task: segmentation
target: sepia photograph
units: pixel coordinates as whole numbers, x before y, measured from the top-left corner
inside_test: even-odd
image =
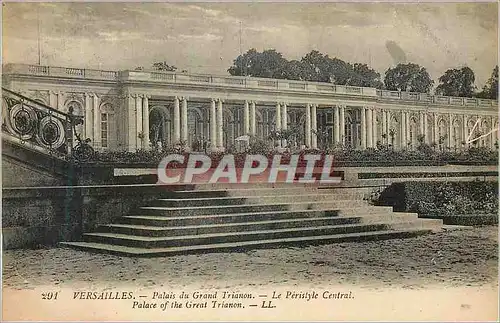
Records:
[[[499,2],[134,2],[2,2],[2,215],[2,321],[21,321],[498,321],[498,202],[499,107],[498,102]]]

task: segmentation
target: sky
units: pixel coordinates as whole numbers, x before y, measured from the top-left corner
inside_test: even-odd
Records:
[[[275,49],[288,59],[299,59],[313,49],[349,62],[366,63],[382,74],[391,66],[411,62],[425,67],[435,81],[448,69],[468,66],[476,72],[476,85],[481,89],[497,63],[498,43],[498,3],[409,3],[405,4],[385,3],[287,3],[242,2],[238,3],[101,3],[91,2],[57,3],[4,3],[2,16],[3,63],[17,63],[38,64],[39,58],[42,65],[118,70],[133,69],[140,66],[149,69],[154,62],[165,61],[191,73],[226,74],[234,59],[252,47],[258,50]]]

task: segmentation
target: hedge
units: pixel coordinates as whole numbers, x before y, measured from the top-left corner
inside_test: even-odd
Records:
[[[420,214],[446,215],[475,214],[498,214],[498,182],[487,182],[475,180],[477,181],[457,182],[411,182],[394,183],[383,191],[381,192],[377,202],[378,205],[392,205],[396,211],[409,212],[416,212]]]

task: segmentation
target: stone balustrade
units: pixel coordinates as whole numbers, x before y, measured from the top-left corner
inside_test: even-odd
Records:
[[[20,74],[86,79],[135,81],[141,81],[184,84],[205,84],[218,85],[233,88],[240,88],[278,90],[309,93],[336,94],[365,97],[377,97],[381,99],[460,106],[476,106],[497,108],[499,101],[486,99],[440,96],[421,93],[378,90],[374,88],[337,85],[327,83],[311,82],[288,80],[233,76],[222,76],[154,71],[112,71],[58,67],[21,64],[6,64],[4,68],[4,74]]]

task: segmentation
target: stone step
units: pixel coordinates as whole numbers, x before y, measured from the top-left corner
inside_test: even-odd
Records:
[[[381,207],[370,206],[364,201],[356,201],[347,200],[343,201],[313,201],[288,203],[272,204],[268,203],[237,205],[218,205],[196,206],[173,207],[159,206],[148,206],[140,207],[136,212],[140,214],[171,216],[187,216],[202,215],[217,214],[240,213],[260,212],[271,211],[285,211],[314,210],[330,210],[343,209],[355,207],[362,208],[384,208],[392,210],[392,207]]]
[[[272,211],[240,213],[216,214],[186,215],[172,216],[141,214],[119,217],[116,221],[123,224],[133,224],[157,226],[174,226],[195,225],[225,223],[240,223],[256,221],[304,218],[311,218],[327,216],[341,216],[345,217],[354,216],[373,216],[377,215],[392,216],[397,216],[402,213],[393,213],[392,207],[365,207],[361,208],[346,208],[334,210],[330,209],[279,211]]]
[[[275,219],[271,220],[231,223],[204,224],[201,220],[199,225],[174,226],[157,226],[130,224],[116,224],[104,225],[98,228],[96,232],[107,233],[114,233],[153,237],[189,235],[228,232],[238,232],[292,228],[311,226],[317,226],[336,225],[361,223],[365,224],[378,223],[397,221],[403,221],[418,220],[417,214],[406,213],[406,214],[395,216],[392,214],[385,214],[366,216],[336,217],[329,216],[325,217],[288,219]]]
[[[167,216],[155,215],[134,215],[126,216],[116,219],[123,224],[135,224],[153,226],[180,226],[195,225],[212,224],[235,223],[243,223],[255,221],[280,220],[303,218],[331,217],[338,216],[339,211],[313,210],[306,210],[302,211],[274,211],[254,212],[242,213],[220,214],[192,215]]]
[[[298,246],[324,244],[344,242],[356,242],[372,240],[379,240],[409,238],[425,234],[432,232],[427,229],[410,229],[408,230],[389,230],[351,233],[345,234],[314,236],[279,239],[269,239],[254,241],[247,241],[232,243],[213,244],[203,245],[195,245],[179,247],[161,248],[148,248],[127,247],[119,245],[87,242],[64,242],[60,243],[61,246],[75,248],[80,250],[96,252],[109,253],[124,256],[146,256],[146,257],[182,255],[192,253],[200,253],[237,251],[260,248],[273,248],[285,246]]]
[[[152,237],[113,233],[88,233],[83,236],[85,242],[90,242],[114,244],[131,247],[150,248],[178,247],[183,246],[248,241],[270,239],[279,239],[310,236],[327,235],[390,230],[395,223],[380,223],[362,224],[356,223],[354,224],[328,225],[326,226],[312,226],[296,228],[292,228],[236,232],[228,232],[173,236]],[[400,224],[402,230],[413,229],[413,225],[410,221],[406,221]]]
[[[423,219],[419,219],[411,220],[407,222],[398,222],[390,224],[391,229],[395,230],[416,229],[427,229],[433,232],[438,232],[442,231],[443,225],[443,221],[434,219]]]
[[[375,223],[371,224],[350,224],[293,228],[237,232],[230,232],[199,234],[178,236],[150,237],[113,233],[88,233],[83,236],[85,242],[89,242],[115,244],[132,247],[149,248],[177,247],[182,246],[211,244],[261,240],[270,239],[281,239],[297,237],[329,235],[355,233],[371,231],[382,231],[391,229],[391,225],[384,223]]]
[[[225,205],[268,204],[278,204],[304,202],[329,202],[334,203],[340,207],[345,205],[352,206],[357,205],[362,206],[367,204],[367,202],[360,199],[341,199],[336,196],[328,194],[320,194],[308,195],[305,194],[301,195],[282,195],[260,196],[238,197],[227,197],[205,198],[187,198],[175,199],[171,198],[163,199],[158,199],[150,202],[148,206],[160,206],[176,208],[181,207],[221,206]]]
[[[173,198],[187,198],[232,196],[236,197],[259,196],[282,195],[320,194],[327,194],[340,195],[352,198],[363,198],[366,194],[371,192],[375,188],[360,188],[356,187],[352,188],[331,188],[331,187],[323,189],[316,187],[281,187],[273,188],[265,187],[261,188],[245,187],[240,188],[234,188],[226,190],[215,189],[211,190],[181,190],[170,192]]]

